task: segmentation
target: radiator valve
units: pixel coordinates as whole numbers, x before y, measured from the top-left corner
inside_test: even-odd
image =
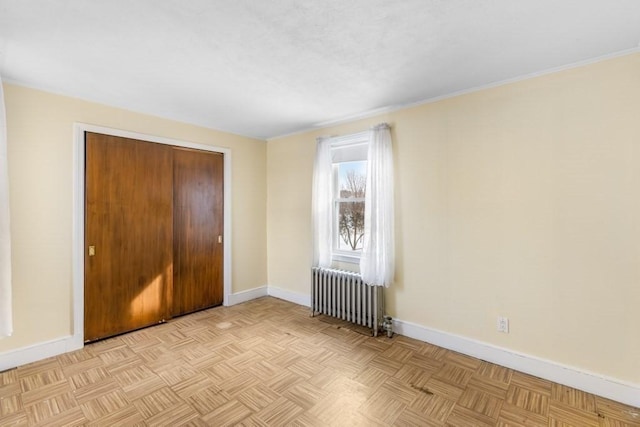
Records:
[[[393,320],[391,316],[385,315],[383,318],[382,328],[386,333],[388,338],[392,338],[393,334]]]

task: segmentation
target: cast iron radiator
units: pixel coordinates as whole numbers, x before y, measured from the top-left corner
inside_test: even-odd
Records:
[[[367,327],[371,329],[373,336],[377,336],[383,319],[384,307],[384,298],[383,287],[367,285],[363,282],[359,273],[327,268],[312,267],[311,310],[311,315],[322,314],[334,317]]]

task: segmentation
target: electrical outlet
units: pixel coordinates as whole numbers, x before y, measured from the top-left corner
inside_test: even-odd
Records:
[[[497,331],[499,332],[508,333],[509,331],[509,320],[507,317],[503,317],[499,316],[497,320]]]

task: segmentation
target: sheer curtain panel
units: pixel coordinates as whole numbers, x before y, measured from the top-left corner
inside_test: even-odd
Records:
[[[13,330],[12,325],[11,269],[9,213],[9,196],[8,173],[7,144],[6,119],[3,88],[2,81],[0,77],[0,337],[10,336]]]
[[[316,154],[313,173],[312,206],[313,234],[313,265],[320,267],[330,267],[332,260],[332,208],[331,206],[333,197],[332,190],[332,164],[331,141],[328,137],[317,138]]]
[[[367,181],[365,199],[364,244],[360,262],[360,271],[364,282],[373,285],[389,287],[393,281],[395,264],[394,231],[394,205],[393,160],[391,134],[389,125],[385,123],[375,126],[371,131],[368,154]]]

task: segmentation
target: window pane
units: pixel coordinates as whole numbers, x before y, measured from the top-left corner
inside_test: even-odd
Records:
[[[335,228],[336,235],[334,240],[337,244],[337,250],[348,252],[360,252],[363,247],[365,201],[367,160],[362,160],[334,163],[335,182],[336,188],[335,219],[337,224]]]
[[[364,226],[364,214],[365,204],[361,201],[356,202],[338,202],[338,220],[339,230],[338,249],[349,251],[361,250],[363,246]]]
[[[339,163],[339,198],[365,198],[366,176],[366,161],[353,161],[349,162]]]

